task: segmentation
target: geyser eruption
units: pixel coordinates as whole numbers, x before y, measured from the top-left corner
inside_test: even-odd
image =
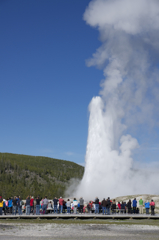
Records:
[[[93,0],[89,5],[84,14],[84,19],[90,26],[98,28],[102,44],[100,48],[93,54],[93,58],[87,61],[88,66],[95,66],[103,68],[105,78],[101,84],[100,96],[94,97],[89,106],[90,115],[86,155],[86,161],[85,172],[82,180],[75,193],[76,196],[83,196],[87,199],[93,199],[97,196],[101,198],[111,196],[118,196],[130,194],[145,193],[155,193],[158,186],[159,175],[158,172],[146,172],[143,170],[135,170],[133,167],[132,150],[139,147],[138,141],[133,136],[133,129],[134,124],[138,130],[142,127],[154,123],[158,112],[159,92],[159,72],[158,68],[159,58],[159,0]]]

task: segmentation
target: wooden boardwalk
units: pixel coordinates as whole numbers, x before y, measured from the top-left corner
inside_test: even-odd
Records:
[[[20,215],[16,214],[18,215],[2,215],[0,216],[0,220],[5,219],[49,219],[47,220],[52,219],[79,219],[83,220],[90,219],[106,220],[111,219],[118,219],[122,220],[127,219],[150,219],[159,220],[159,214],[153,215],[155,216],[150,215],[142,214],[144,215],[136,214],[114,214],[110,215],[94,214],[53,214],[35,215],[28,215],[22,214],[24,215]]]

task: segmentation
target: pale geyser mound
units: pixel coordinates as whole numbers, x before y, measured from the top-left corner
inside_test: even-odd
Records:
[[[136,125],[136,132],[142,125],[142,131],[144,131],[144,126],[154,125],[158,121],[159,105],[159,72],[158,68],[159,60],[159,1],[155,0],[96,0],[91,1],[84,14],[84,19],[87,24],[98,29],[100,34],[100,38],[102,45],[97,49],[92,58],[87,61],[87,66],[95,66],[103,69],[104,79],[101,84],[101,88],[100,95],[93,98],[89,106],[90,113],[87,146],[85,160],[85,172],[82,180],[74,193],[75,196],[80,197],[81,195],[86,199],[93,199],[97,196],[100,198],[144,193],[153,194],[158,194],[158,190],[159,174],[158,170],[146,170],[142,169],[138,170],[134,168],[133,151],[140,147],[136,135],[134,138],[132,129]]]

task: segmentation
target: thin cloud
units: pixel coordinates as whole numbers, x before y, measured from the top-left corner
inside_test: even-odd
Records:
[[[64,153],[68,156],[73,156],[75,154],[73,152],[69,151]]]

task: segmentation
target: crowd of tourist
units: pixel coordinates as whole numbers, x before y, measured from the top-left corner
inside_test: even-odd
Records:
[[[61,196],[59,199],[55,197],[53,200],[48,200],[46,195],[43,199],[38,196],[36,198],[29,196],[25,199],[27,200],[22,200],[20,196],[11,198],[5,200],[0,195],[0,215],[5,214],[11,214],[16,215],[17,213],[20,215],[24,214],[28,215],[33,214],[40,215],[38,214],[54,213],[56,214],[61,213],[65,213],[69,214],[74,213],[74,214],[81,213],[79,214],[88,213],[103,214],[108,215],[118,213],[138,214],[137,213],[143,214],[143,210],[145,206],[146,214],[149,214],[149,209],[151,209],[151,215],[154,215],[155,203],[153,200],[144,202],[141,197],[138,203],[136,198],[127,202],[116,202],[116,200],[111,200],[109,197],[100,201],[97,196],[94,201],[85,202],[82,196],[78,201],[76,198],[72,199],[63,199]]]

